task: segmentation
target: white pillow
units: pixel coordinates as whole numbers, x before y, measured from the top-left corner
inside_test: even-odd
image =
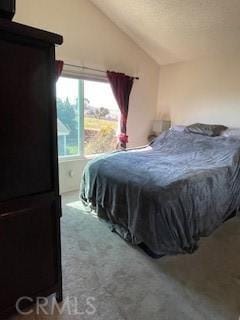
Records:
[[[221,136],[228,137],[236,136],[240,138],[240,128],[229,128],[225,130],[221,133]]]
[[[172,125],[170,129],[171,130],[179,132],[183,132],[186,127],[185,125]]]

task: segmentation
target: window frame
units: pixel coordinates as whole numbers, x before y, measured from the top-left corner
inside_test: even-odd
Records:
[[[85,155],[84,152],[84,105],[81,107],[79,104],[79,137],[78,135],[79,143],[79,154],[77,155],[68,155],[62,156],[58,155],[58,159],[59,163],[67,162],[71,161],[86,160],[94,159],[96,157],[104,154],[105,153],[101,153],[89,155]],[[63,69],[62,73],[60,77],[79,80],[86,80],[90,81],[101,82],[110,84],[106,76],[93,74],[89,73],[83,73],[75,71],[68,71]],[[83,94],[82,96],[84,97],[84,87],[83,85],[81,89]],[[80,85],[78,88],[78,95],[80,92]],[[78,103],[81,104],[80,99],[78,99]],[[57,90],[56,92],[56,100],[57,98]],[[57,110],[57,102],[56,104],[56,112]]]

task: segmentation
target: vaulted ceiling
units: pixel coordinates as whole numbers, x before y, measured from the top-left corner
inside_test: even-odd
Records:
[[[162,65],[180,61],[184,61],[220,53],[225,53],[240,52],[240,0],[90,0],[121,29],[127,34],[144,50],[155,60]]]

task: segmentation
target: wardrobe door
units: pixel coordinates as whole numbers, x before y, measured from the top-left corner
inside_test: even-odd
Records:
[[[15,37],[13,42],[10,35],[8,38],[0,39],[0,111],[0,144],[1,148],[0,169],[0,201],[15,198],[26,195],[47,192],[53,189],[53,152],[55,152],[52,147],[53,139],[53,114],[52,87],[51,73],[53,61],[51,46],[45,45],[34,45],[28,41],[23,39],[19,40]]]
[[[0,310],[5,310],[14,305],[19,297],[25,296],[34,297],[48,289],[56,287],[59,277],[57,265],[58,257],[58,249],[57,245],[58,237],[59,214],[57,200],[40,200],[33,207],[31,199],[29,202],[29,207],[22,208],[8,214],[0,214],[0,250],[1,254],[0,265]]]

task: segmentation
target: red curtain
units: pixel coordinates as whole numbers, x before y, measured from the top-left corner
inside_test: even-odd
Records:
[[[61,76],[64,64],[64,62],[60,60],[56,60],[55,62],[56,78],[56,82],[60,76]]]
[[[122,73],[113,72],[111,71],[107,71],[107,77],[111,85],[112,90],[118,104],[121,113],[120,122],[120,133],[118,136],[119,144],[122,149],[125,149],[128,141],[127,130],[127,121],[129,105],[129,99],[131,91],[133,84],[134,78],[126,75]]]

